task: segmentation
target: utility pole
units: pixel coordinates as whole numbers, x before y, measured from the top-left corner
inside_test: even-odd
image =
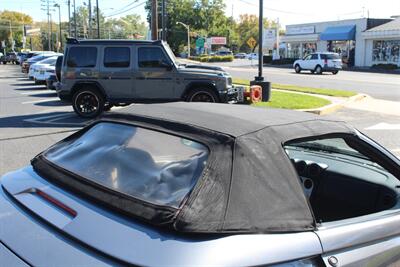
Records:
[[[75,0],[73,0],[74,10],[74,37],[77,38],[77,29],[76,14],[76,5]]]
[[[53,51],[52,42],[52,16],[50,12],[50,37],[49,41],[50,45],[50,49],[48,50]]]
[[[56,3],[55,5],[54,3],[54,7],[58,7],[59,17],[59,35],[60,49],[62,46],[62,35],[61,20],[60,5]],[[58,50],[58,42],[57,44],[57,52]]]
[[[50,0],[42,0],[40,1],[46,5],[41,5],[41,6],[46,8],[44,10],[43,8],[40,10],[43,10],[47,12],[48,31],[48,49],[51,50],[51,33],[50,10]]]
[[[88,21],[89,29],[88,36],[89,40],[91,38],[92,26],[92,13],[91,0],[88,0],[88,16],[89,16]]]
[[[71,29],[70,14],[70,0],[67,1],[68,7],[68,35],[70,38],[71,34]]]
[[[100,24],[99,9],[99,5],[98,0],[96,0],[96,7],[97,23],[97,38],[100,39]]]
[[[158,38],[158,14],[157,9],[158,5],[157,4],[157,0],[152,0],[152,7],[151,24],[151,30],[152,40],[157,40]]]
[[[162,0],[162,40],[165,41],[166,41],[167,34],[166,29],[166,18],[167,20],[166,13],[166,0]]]

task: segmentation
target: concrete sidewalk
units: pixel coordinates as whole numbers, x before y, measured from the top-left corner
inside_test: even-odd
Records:
[[[369,96],[366,96],[366,97],[359,101],[352,102],[344,104],[344,107],[352,109],[362,110],[367,111],[384,114],[396,116],[400,116],[400,102],[396,101],[391,101],[385,100],[375,99]]]

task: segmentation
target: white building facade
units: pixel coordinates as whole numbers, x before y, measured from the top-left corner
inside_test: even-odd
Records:
[[[329,51],[339,53],[345,63],[350,66],[371,66],[377,63],[377,59],[381,60],[382,64],[386,59],[391,60],[398,60],[397,52],[391,53],[398,50],[398,40],[400,40],[400,29],[397,31],[391,30],[387,27],[381,28],[385,25],[398,20],[361,18],[359,19],[343,20],[324,22],[290,25],[286,26],[286,31],[285,35],[281,37],[280,53],[281,57],[292,58],[301,58],[313,52],[322,52]],[[376,52],[377,47],[384,47],[386,50],[380,53]],[[387,43],[378,43],[377,40],[389,40],[394,41]],[[389,28],[394,28],[399,25],[396,24]],[[390,56],[386,55],[390,52]]]

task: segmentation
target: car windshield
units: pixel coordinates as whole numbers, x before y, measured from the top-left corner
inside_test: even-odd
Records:
[[[170,58],[175,65],[177,65],[176,62],[176,58],[173,52],[170,47],[167,43],[164,43],[164,46],[167,53]]]
[[[39,62],[37,63],[44,64],[48,64],[52,65],[50,64],[55,64],[57,58],[55,57],[51,57],[53,58],[49,58],[42,60]]]
[[[191,191],[201,174],[206,164],[209,153],[207,147],[197,142],[187,139],[130,125],[103,122],[95,125],[75,140],[58,144],[46,152],[45,156],[48,160],[72,173],[113,190],[154,204],[178,207],[187,194]]]

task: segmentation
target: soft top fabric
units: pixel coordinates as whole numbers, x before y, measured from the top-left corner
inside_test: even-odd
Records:
[[[314,115],[295,111],[256,108],[240,105],[201,103],[171,103],[167,104],[135,105],[105,115],[100,121],[132,124],[167,132],[197,140],[210,148],[210,156],[202,175],[184,202],[176,209],[152,205],[136,199],[129,199],[105,189],[100,188],[80,177],[70,178],[71,174],[59,169],[40,155],[33,160],[32,164],[37,172],[50,181],[65,186],[78,193],[106,206],[116,209],[132,217],[140,219],[154,225],[167,227],[179,232],[198,233],[266,233],[307,231],[315,229],[315,221],[296,172],[284,150],[282,144],[288,141],[300,138],[324,136],[334,134],[354,134],[354,130],[342,122],[323,120]]]

